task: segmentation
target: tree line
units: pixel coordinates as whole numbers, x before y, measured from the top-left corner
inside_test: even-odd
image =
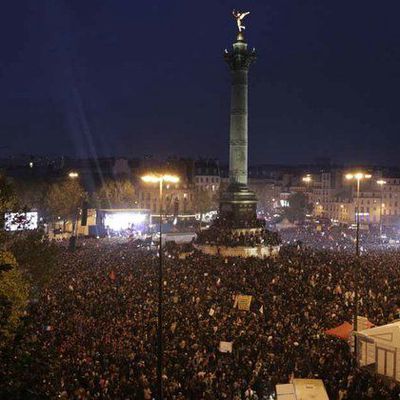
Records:
[[[84,188],[78,179],[66,179],[51,183],[49,183],[44,180],[16,181],[14,187],[13,195],[15,199],[14,203],[8,205],[7,209],[28,210],[39,210],[42,217],[49,223],[59,220],[66,221],[76,219],[78,209],[85,203],[91,208],[137,208],[140,203],[139,198],[139,189],[130,179],[109,179],[104,181],[95,191],[88,193]],[[217,209],[219,196],[218,192],[211,193],[200,188],[196,188],[192,190],[191,211],[201,215],[201,216],[209,211]]]

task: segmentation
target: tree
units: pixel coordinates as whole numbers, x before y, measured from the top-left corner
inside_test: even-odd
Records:
[[[4,246],[8,250],[14,254],[20,270],[27,277],[34,287],[41,287],[47,283],[56,272],[55,268],[58,264],[57,259],[60,251],[58,246],[54,243],[48,240],[41,230],[27,231],[12,234],[12,238],[8,238]]]
[[[289,196],[288,203],[289,201],[289,206],[284,210],[284,215],[288,220],[292,222],[297,221],[304,221],[307,213],[311,212],[312,208],[312,205],[308,203],[306,194],[301,193],[294,193]]]
[[[29,293],[29,288],[27,283],[22,274],[17,267],[17,262],[14,256],[10,252],[1,250],[0,253],[0,264],[9,266],[0,272],[0,347],[6,343],[13,336],[27,305]]]
[[[4,226],[4,213],[11,211],[16,211],[17,207],[18,207],[17,203],[17,199],[14,187],[4,174],[0,173],[0,228],[2,229]]]
[[[47,210],[50,217],[54,222],[59,217],[65,221],[68,220],[75,220],[78,211],[86,197],[86,195],[80,183],[76,180],[67,180],[60,183],[55,183],[51,185],[47,194]]]
[[[200,214],[200,220],[199,225],[201,229],[201,227],[203,219],[203,215],[208,212],[215,208],[215,200],[212,195],[208,191],[201,189],[203,188],[197,188],[194,194],[193,201],[193,208],[195,213]]]
[[[31,209],[44,210],[46,207],[46,195],[49,189],[49,183],[42,179],[35,179],[31,179],[15,180],[14,184],[15,188],[15,192],[18,204],[18,209],[21,210],[33,210]]]
[[[2,231],[4,227],[5,219],[5,213],[9,212],[18,211],[18,204],[14,186],[11,181],[7,178],[5,174],[0,173],[0,231]]]
[[[133,208],[137,199],[136,195],[135,188],[132,183],[128,180],[109,180],[104,182],[98,191],[95,196],[98,205],[102,208]]]

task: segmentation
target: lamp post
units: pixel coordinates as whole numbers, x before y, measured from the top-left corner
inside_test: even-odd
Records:
[[[310,188],[310,185],[312,181],[313,180],[311,175],[309,174],[308,174],[303,177],[302,176],[302,181],[306,184],[307,190],[308,192]]]
[[[361,180],[370,179],[372,175],[359,172],[355,173],[350,173],[345,175],[346,180],[356,181],[357,186],[356,197],[356,258],[354,278],[355,287],[354,306],[354,331],[357,332],[358,330],[358,323],[357,319],[358,315],[359,291],[358,285],[359,287],[359,259],[360,255],[359,240],[360,214],[359,209],[360,187]],[[358,362],[358,344],[356,338],[354,344],[354,349],[356,362]]]
[[[306,189],[307,199],[308,203],[311,203],[310,195],[311,195],[310,189],[310,185],[312,181],[312,178],[310,174],[306,174],[303,178],[302,176],[302,180],[306,185]]]
[[[79,173],[74,171],[70,171],[72,172],[69,172],[68,177],[71,179],[75,179],[79,177]]]
[[[380,211],[380,235],[382,239],[383,223],[382,219],[383,217],[383,187],[386,183],[386,181],[381,179],[376,182],[380,187],[381,194]]]
[[[79,208],[76,211],[75,222],[73,226],[73,230],[72,235],[70,239],[70,243],[69,244],[70,250],[74,251],[76,247],[77,229],[78,222]],[[74,180],[79,178],[79,173],[75,171],[71,171],[68,175],[69,179]]]
[[[308,174],[302,178],[302,181],[306,183],[307,187],[308,188],[309,188],[309,184],[312,182],[312,178],[310,174]]]
[[[141,177],[142,181],[146,183],[158,183],[159,185],[160,212],[159,229],[159,265],[158,288],[158,315],[157,338],[157,382],[158,400],[163,400],[163,394],[162,369],[163,367],[163,332],[162,328],[163,320],[163,311],[162,307],[163,291],[163,277],[162,254],[162,229],[163,197],[163,186],[164,182],[171,183],[179,183],[179,177],[172,175],[150,174]]]

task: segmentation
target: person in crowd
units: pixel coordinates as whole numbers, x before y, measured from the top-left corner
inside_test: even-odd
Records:
[[[323,379],[331,400],[370,399],[396,399],[400,394],[400,386],[384,384],[380,378],[356,367],[348,342],[324,335],[324,331],[353,318],[355,285],[353,267],[356,260],[351,253],[327,249],[315,250],[306,245],[285,246],[278,257],[271,259],[210,257],[195,251],[184,259],[179,258],[179,246],[171,246],[164,256],[164,322],[163,326],[164,358],[163,371],[164,395],[166,399],[251,399],[268,400],[274,398],[276,384],[288,382],[291,377]],[[153,399],[156,395],[156,350],[157,328],[158,260],[157,252],[125,244],[87,240],[76,252],[63,254],[59,261],[62,265],[61,271],[31,304],[15,343],[0,352],[0,399]],[[400,255],[398,251],[371,251],[361,257],[361,271],[358,283],[360,295],[360,313],[377,326],[397,319],[399,305]],[[252,299],[249,312],[234,307],[237,294],[251,295]],[[257,243],[257,237],[228,234],[232,243]],[[220,341],[232,342],[232,352],[224,353],[219,350]],[[226,239],[213,237],[208,240],[221,241]]]

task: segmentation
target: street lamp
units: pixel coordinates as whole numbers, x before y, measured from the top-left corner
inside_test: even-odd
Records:
[[[312,178],[310,174],[308,174],[302,178],[302,181],[306,183],[308,187],[309,183],[311,183],[312,182]]]
[[[162,341],[163,337],[162,324],[163,320],[162,315],[163,281],[162,252],[162,224],[163,186],[164,182],[171,183],[179,183],[179,177],[174,175],[150,174],[141,177],[142,181],[146,183],[159,183],[160,212],[159,229],[159,268],[158,301],[158,316],[157,339],[157,378],[158,400],[163,400],[162,368],[163,362],[163,350]]]
[[[74,171],[70,171],[72,172],[69,172],[68,177],[72,179],[75,179],[79,177],[79,173]]]
[[[356,181],[357,185],[356,220],[356,258],[354,280],[355,286],[354,309],[354,331],[357,332],[358,330],[358,323],[357,319],[358,315],[358,299],[359,295],[358,288],[359,257],[360,256],[359,241],[359,232],[360,218],[359,206],[360,188],[360,184],[362,180],[370,179],[372,175],[361,172],[357,172],[355,173],[349,173],[345,175],[345,179],[352,181]],[[355,338],[354,346],[355,358],[358,363],[358,347],[357,338]]]
[[[306,174],[303,178],[302,176],[302,180],[306,185],[306,189],[307,200],[310,204],[311,201],[310,200],[310,183],[312,182],[312,178],[310,174]]]
[[[310,174],[305,175],[307,176],[302,177],[302,181],[306,184],[307,190],[309,192],[310,185],[313,179],[312,178]]]
[[[70,250],[74,251],[76,247],[77,228],[78,224],[79,208],[78,208],[76,212],[75,223],[74,223],[72,235],[70,239],[69,246]],[[79,177],[79,173],[75,171],[72,171],[68,173],[68,175],[69,179],[74,180],[78,179]]]
[[[376,182],[380,187],[381,193],[380,214],[380,235],[382,238],[383,222],[382,220],[383,216],[383,187],[387,182],[384,180],[381,179]]]

